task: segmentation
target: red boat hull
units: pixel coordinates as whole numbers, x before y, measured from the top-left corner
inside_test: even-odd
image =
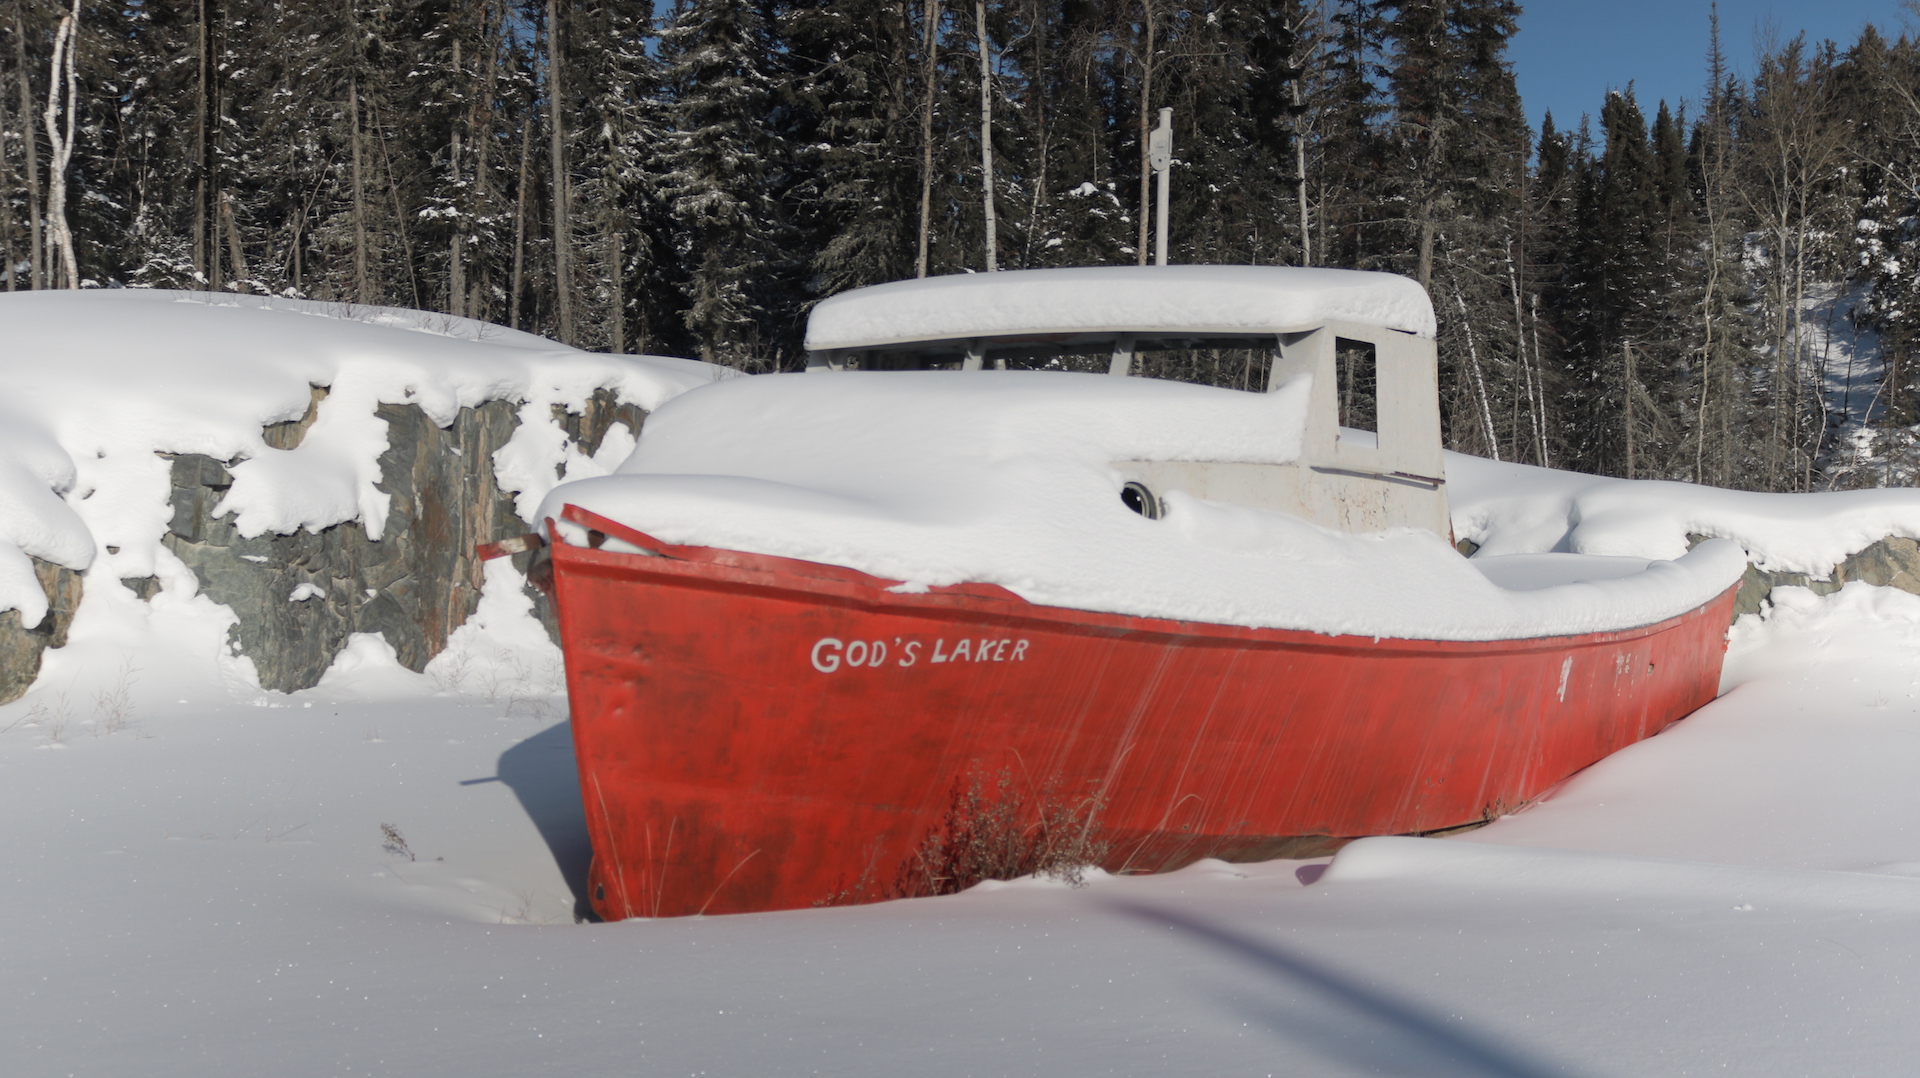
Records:
[[[648,556],[553,543],[552,566],[582,789],[594,855],[589,881],[593,908],[605,919],[756,911],[881,898],[915,849],[947,817],[957,782],[1007,771],[1028,788],[1095,798],[1110,871],[1163,871],[1205,856],[1247,861],[1324,850],[1351,836],[1433,832],[1486,820],[1525,803],[1576,771],[1661,729],[1712,699],[1717,689],[1734,591],[1682,616],[1631,631],[1481,643],[1379,639],[1142,618],[1032,605],[1001,589],[977,584],[907,595],[886,590],[891,583],[841,568],[709,548],[672,547],[569,506],[568,517],[663,555]]]

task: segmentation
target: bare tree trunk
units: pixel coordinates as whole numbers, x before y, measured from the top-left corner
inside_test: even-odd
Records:
[[[1623,405],[1623,427],[1625,454],[1625,478],[1632,480],[1636,474],[1634,414],[1635,391],[1638,385],[1631,342],[1622,341],[1624,382]]]
[[[1720,266],[1717,178],[1712,174],[1715,166],[1709,162],[1704,169],[1708,174],[1703,185],[1703,201],[1708,224],[1707,275],[1703,308],[1703,340],[1700,369],[1701,386],[1696,421],[1696,449],[1694,465],[1694,483],[1704,483],[1704,465],[1705,447],[1709,428],[1708,410],[1712,384],[1714,343],[1714,309]]]
[[[1149,143],[1152,106],[1152,83],[1157,45],[1156,3],[1152,0],[1141,0],[1145,40],[1144,51],[1139,60],[1141,71],[1138,117],[1140,183],[1138,205],[1137,265],[1148,265],[1149,245],[1151,176]]]
[[[1528,429],[1538,442],[1539,427],[1538,422],[1539,404],[1534,372],[1527,356],[1526,326],[1522,304],[1522,292],[1516,262],[1523,261],[1525,248],[1521,245],[1521,258],[1516,260],[1510,247],[1507,263],[1515,320],[1515,349],[1523,377],[1523,391],[1525,395],[1528,414]],[[1516,434],[1515,453],[1516,459],[1520,458],[1523,442]],[[1543,463],[1542,447],[1536,444],[1536,463]],[[1521,205],[1525,205],[1526,193],[1522,190]]]
[[[492,213],[495,192],[489,167],[489,151],[493,142],[495,97],[500,60],[496,35],[504,21],[504,11],[497,11],[491,2],[483,5],[482,39],[486,47],[485,75],[476,122],[478,151],[474,177],[474,205],[482,207],[482,212]],[[487,263],[482,259],[478,273],[471,282],[466,306],[468,317],[488,318],[486,299],[487,285],[490,279]]]
[[[16,3],[14,24],[16,52],[16,70],[20,108],[23,149],[26,162],[30,235],[30,286],[35,289],[43,287],[45,280],[45,245],[43,227],[43,190],[39,168],[38,141],[30,119],[34,112],[25,43],[26,29],[21,4]]]
[[[75,116],[78,110],[76,60],[78,23],[82,0],[74,0],[71,12],[63,17],[56,32],[50,68],[48,104],[44,117],[52,157],[49,196],[49,219],[58,251],[63,287],[70,289],[79,289],[79,275],[72,234],[66,213],[67,175],[74,146]]]
[[[389,201],[396,225],[393,231],[400,244],[402,257],[407,270],[411,304],[414,309],[424,309],[417,273],[415,257],[406,223],[408,219],[400,200],[400,187],[394,174],[391,155],[388,150],[388,140],[383,137],[378,142],[382,158],[383,170],[386,176]],[[369,111],[377,125],[380,119],[377,110],[370,107]]]
[[[465,269],[465,209],[461,195],[462,167],[462,131],[459,123],[451,125],[448,163],[453,196],[460,202],[456,204],[449,253],[449,270],[446,302],[448,313],[458,317],[465,317],[466,284]],[[467,84],[462,59],[462,45],[456,30],[452,48],[454,78],[469,99],[466,123],[471,128],[476,101]]]
[[[361,304],[372,303],[368,266],[368,244],[361,111],[357,89],[357,77],[352,77],[349,86],[349,105],[351,129],[351,159],[352,213],[354,232],[354,265],[356,301]]]
[[[564,135],[563,103],[563,62],[558,0],[548,0],[547,57],[547,86],[551,114],[550,147],[552,180],[554,259],[558,340],[567,344],[574,344],[572,290],[570,198]]]
[[[195,270],[210,289],[214,283],[207,263],[207,240],[210,217],[208,205],[210,173],[207,121],[210,104],[211,63],[209,53],[209,33],[207,0],[196,0],[196,38],[197,90],[194,112],[195,162],[196,175],[194,189],[192,258]]]
[[[1299,85],[1297,77],[1289,81],[1294,111],[1293,135],[1296,173],[1294,179],[1300,249],[1300,265],[1309,267],[1313,265],[1307,191],[1307,177],[1304,127],[1300,120],[1303,115]]]
[[[1463,328],[1466,335],[1472,374],[1489,455],[1496,461],[1501,460],[1486,384],[1477,349],[1477,344],[1462,293],[1455,287],[1456,303],[1461,314]]]
[[[236,217],[232,209],[231,193],[223,190],[220,195],[220,216],[226,237],[233,279],[237,284],[246,280],[249,274]]]
[[[4,248],[6,291],[16,291],[18,276],[18,259],[15,244],[13,208],[10,204],[0,205],[0,248]],[[0,190],[4,191],[9,202],[18,179],[11,154],[5,152],[9,129],[5,93],[0,91]],[[22,113],[23,126],[30,133],[30,117]]]
[[[611,353],[623,354],[627,351],[624,303],[624,247],[622,229],[616,220],[609,223],[609,278],[612,295],[611,308]]]
[[[929,259],[934,115],[936,96],[938,27],[941,17],[939,0],[925,0],[923,16],[923,73],[921,190],[916,277],[923,278],[929,274]]]
[[[1022,266],[1033,267],[1033,242],[1041,232],[1039,210],[1045,200],[1047,180],[1049,137],[1046,94],[1041,86],[1041,92],[1031,94],[1032,123],[1034,128],[1036,171],[1030,195],[1029,213],[1022,256]],[[1047,71],[1047,15],[1045,5],[1035,0],[1031,16],[1035,39],[1032,70],[1037,73]]]
[[[1546,428],[1546,406],[1545,365],[1539,337],[1539,302],[1538,293],[1529,293],[1530,313],[1530,328],[1535,361],[1538,366],[1541,390],[1541,410],[1538,420],[1537,436],[1540,456],[1538,462],[1543,467],[1551,467]]]
[[[1423,289],[1431,289],[1436,230],[1433,214],[1433,207],[1430,199],[1423,199],[1420,206],[1418,223],[1419,231],[1416,277]]]
[[[1776,265],[1772,267],[1772,334],[1774,357],[1771,428],[1768,450],[1768,489],[1777,491],[1786,465],[1784,448],[1789,436],[1789,421],[1788,410],[1791,406],[1787,370],[1787,284],[1785,263],[1788,240],[1787,211],[1783,203],[1774,228]]]
[[[524,286],[524,259],[530,173],[530,159],[533,116],[529,114],[522,117],[522,140],[518,170],[511,279],[509,307],[509,326],[515,329],[520,328],[520,316]]]
[[[991,97],[992,92],[991,47],[987,30],[985,0],[976,0],[976,29],[980,60],[981,141],[985,258],[986,270],[994,273],[997,269],[997,236],[994,200],[994,174]]]
[[[1810,240],[1808,224],[1812,217],[1812,208],[1806,205],[1808,190],[1803,186],[1799,192],[1801,202],[1794,270],[1794,283],[1791,305],[1795,398],[1794,419],[1796,451],[1802,454],[1799,490],[1812,489],[1812,467],[1824,437],[1825,401],[1807,356],[1803,302],[1807,289],[1807,248]],[[1811,432],[1803,430],[1817,410],[1821,419],[1820,426]],[[1799,398],[1803,392],[1811,399],[1802,407]]]
[[[222,224],[220,204],[223,194],[219,164],[219,150],[224,108],[219,57],[223,49],[224,10],[218,0],[202,0],[201,59],[204,66],[204,81],[201,100],[202,110],[197,116],[203,136],[201,171],[203,182],[197,190],[203,205],[197,212],[205,215],[197,218],[204,227],[205,273],[209,290],[218,290],[225,282],[222,261]]]
[[[1710,87],[1707,104],[1706,130],[1701,149],[1702,183],[1701,199],[1707,222],[1707,277],[1702,308],[1703,330],[1700,371],[1701,385],[1696,420],[1696,449],[1694,465],[1694,483],[1705,484],[1704,467],[1705,449],[1710,427],[1709,406],[1712,386],[1716,306],[1722,258],[1720,216],[1725,208],[1721,196],[1724,177],[1725,153],[1720,140],[1724,127],[1725,62],[1720,42],[1717,2],[1710,7],[1710,44],[1708,58]]]

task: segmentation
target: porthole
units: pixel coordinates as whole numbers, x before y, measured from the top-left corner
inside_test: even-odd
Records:
[[[1150,520],[1157,520],[1162,516],[1163,508],[1161,502],[1146,485],[1137,481],[1128,481],[1121,490],[1121,501],[1132,511]]]

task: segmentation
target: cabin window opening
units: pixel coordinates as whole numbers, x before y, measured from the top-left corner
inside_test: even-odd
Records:
[[[966,355],[961,351],[933,351],[902,349],[874,349],[850,354],[845,368],[874,371],[934,370],[960,370]]]
[[[1098,351],[1087,351],[1052,349],[1042,350],[1024,349],[990,353],[989,365],[999,369],[1030,371],[1061,371],[1105,374],[1110,363],[1110,347],[1102,346]]]
[[[1338,425],[1349,429],[1371,432],[1378,432],[1377,350],[1373,343],[1336,337],[1335,358],[1337,381]]]
[[[1218,346],[1179,347],[1187,342],[1165,342],[1175,347],[1160,346],[1158,342],[1141,341],[1134,358],[1133,372],[1144,377],[1255,392],[1266,392],[1273,355],[1273,348],[1269,337],[1266,341],[1248,341],[1245,347],[1238,346],[1239,341],[1229,340]]]

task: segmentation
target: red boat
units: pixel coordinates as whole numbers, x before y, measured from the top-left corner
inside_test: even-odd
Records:
[[[1357,835],[1436,832],[1483,822],[1526,803],[1581,768],[1670,724],[1715,696],[1734,591],[1650,624],[1527,639],[1430,639],[1360,636],[1131,615],[1034,603],[991,583],[917,588],[844,567],[719,547],[673,544],[570,503],[549,524],[552,583],[566,658],[576,752],[592,845],[591,904],[603,919],[743,912],[875,900],[903,894],[929,843],[952,831],[961,790],[1023,792],[1026,802],[1076,805],[1110,872],[1158,872],[1208,856],[1241,861],[1322,853]],[[1356,531],[1446,525],[1429,327],[1332,319],[1293,293],[1294,308],[1256,311],[1240,323],[1075,326],[1046,311],[963,336],[946,326],[874,340],[835,338],[829,305],[809,329],[819,366],[997,366],[994,352],[1053,364],[1099,351],[1120,374],[1159,345],[1191,354],[1194,341],[1269,349],[1269,387],[1304,371],[1317,377],[1299,459],[1291,463],[1115,461],[1114,482],[1129,509],[1156,517],[1171,489],[1320,519]],[[1350,394],[1334,341],[1372,344],[1377,439],[1337,429],[1335,411]],[[998,274],[997,288],[1041,289],[1070,270]],[[896,311],[903,299],[880,288],[846,301]],[[1159,291],[1197,277],[1132,270]],[[942,310],[966,306],[922,282]],[[1262,283],[1281,290],[1301,279],[1267,276]]]

